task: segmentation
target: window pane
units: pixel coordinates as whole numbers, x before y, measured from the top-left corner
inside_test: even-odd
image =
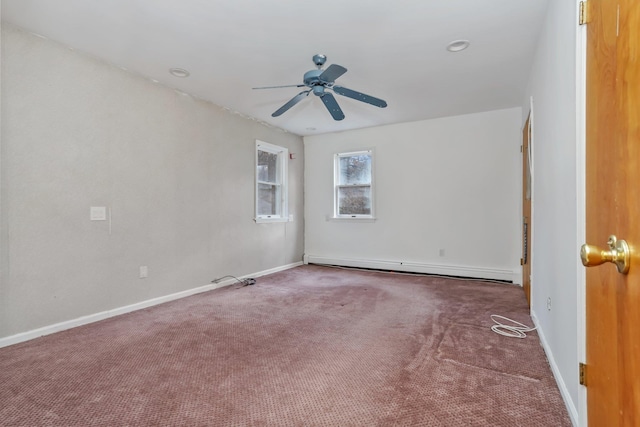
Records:
[[[339,207],[338,212],[339,215],[371,215],[371,187],[367,186],[363,187],[344,187],[338,188]]]
[[[258,180],[265,182],[279,183],[277,167],[278,163],[278,154],[264,151],[258,150],[258,163],[257,167],[258,175]]]
[[[363,154],[361,155],[357,155],[346,157],[339,157],[339,184],[343,185],[364,184],[371,184],[371,154]]]
[[[258,215],[281,215],[280,209],[281,205],[280,200],[281,187],[278,185],[258,184]]]

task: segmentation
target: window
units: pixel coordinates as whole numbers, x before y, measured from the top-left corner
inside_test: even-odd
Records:
[[[287,169],[288,149],[260,141],[256,141],[256,222],[282,222],[288,220],[287,189]]]
[[[373,218],[373,154],[371,150],[365,151],[335,154],[334,173],[335,192],[334,197],[334,216],[337,218]]]

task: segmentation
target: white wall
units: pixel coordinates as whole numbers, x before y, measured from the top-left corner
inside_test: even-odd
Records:
[[[343,132],[339,133],[305,137],[305,259],[311,262],[322,262],[478,277],[520,281],[520,178],[521,108],[510,109]],[[370,222],[331,221],[333,206],[333,157],[335,153],[370,148],[374,149],[376,221]],[[445,257],[439,256],[439,248],[445,249]]]
[[[2,25],[2,189],[2,293],[0,301],[0,338],[209,284],[212,279],[226,274],[243,275],[300,262],[303,254],[303,145],[300,137],[265,126],[88,57],[45,39]],[[254,152],[256,139],[288,147],[297,157],[289,163],[290,210],[296,220],[292,223],[262,224],[254,223]],[[111,233],[108,221],[89,221],[89,206],[108,206],[112,213]],[[149,279],[138,279],[140,265],[149,267]]]
[[[578,73],[577,60],[577,1],[551,1],[535,57],[526,98],[523,103],[525,115],[529,109],[529,97],[533,96],[533,157],[534,167],[533,190],[532,269],[532,312],[539,328],[549,359],[574,422],[578,421],[578,316],[580,270],[584,269],[579,263],[579,247],[584,235],[582,217],[584,213],[583,184],[579,178],[583,165],[583,148],[576,133],[581,113],[578,109],[576,86]],[[551,301],[551,310],[546,309],[549,297]]]

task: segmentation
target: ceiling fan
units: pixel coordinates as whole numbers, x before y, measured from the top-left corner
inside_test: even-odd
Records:
[[[272,114],[272,117],[278,117],[308,96],[311,92],[320,97],[333,119],[338,121],[344,119],[345,116],[332,93],[326,90],[330,89],[335,93],[382,108],[387,106],[386,101],[363,93],[340,86],[335,85],[335,80],[347,72],[347,69],[337,64],[332,64],[323,71],[322,68],[326,61],[327,57],[325,55],[317,54],[313,56],[313,61],[317,67],[317,70],[311,70],[305,73],[303,79],[303,84],[293,85],[261,87],[257,87],[252,89],[265,89],[295,87],[307,87],[308,89],[301,92],[286,103]]]

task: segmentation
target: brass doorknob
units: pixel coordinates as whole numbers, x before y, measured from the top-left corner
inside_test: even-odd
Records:
[[[616,236],[612,234],[607,243],[609,249],[605,250],[593,245],[583,244],[580,253],[583,265],[587,267],[597,266],[607,262],[614,263],[620,273],[624,274],[628,273],[630,265],[630,250],[626,240],[618,240]]]

